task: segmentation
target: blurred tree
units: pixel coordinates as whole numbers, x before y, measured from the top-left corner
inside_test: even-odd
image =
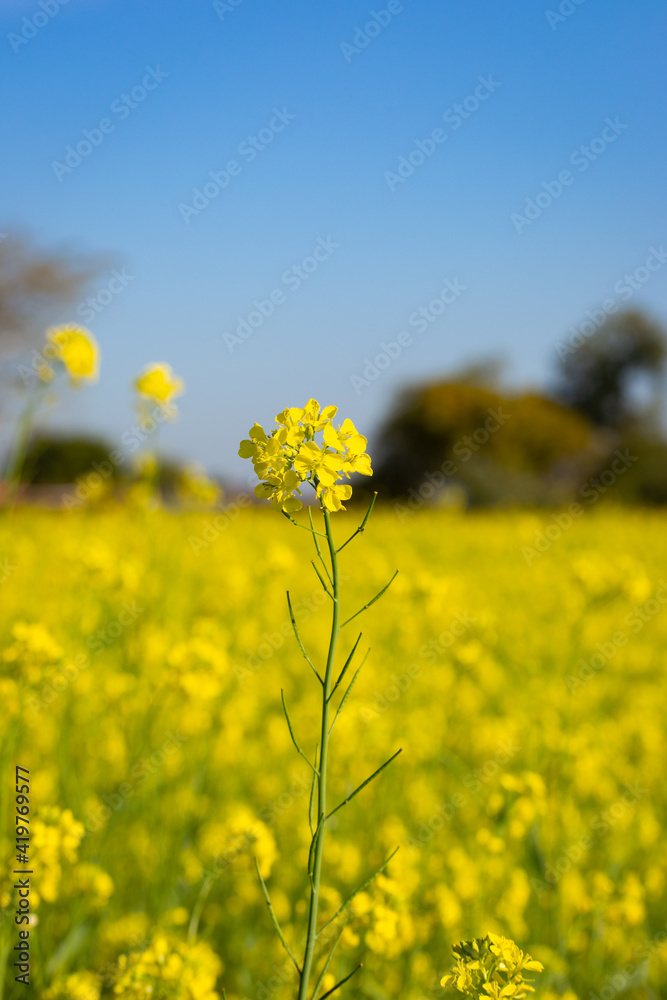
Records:
[[[100,271],[106,262],[100,257],[81,258],[63,251],[46,251],[39,249],[30,238],[2,233],[0,237],[0,353],[4,354],[42,335],[44,326],[55,321],[57,312],[78,299],[87,285]]]
[[[596,331],[577,346],[572,345],[561,352],[555,396],[601,427],[618,429],[632,419],[638,419],[651,413],[650,407],[641,408],[633,392],[638,376],[648,376],[653,385],[654,399],[665,360],[665,338],[661,329],[639,311],[628,311],[608,318]]]
[[[109,474],[112,479],[116,476],[116,470],[109,461],[111,447],[101,440],[81,437],[49,436],[37,436],[32,442],[27,453],[21,477],[22,482],[37,485],[72,483],[80,477],[88,475],[95,471],[96,465],[112,470]]]
[[[414,388],[404,393],[396,409],[380,431],[378,446],[380,458],[374,477],[386,495],[400,496],[419,489],[423,482],[448,480],[464,484],[471,503],[490,503],[509,500],[541,502],[555,495],[567,494],[582,468],[588,468],[594,439],[593,428],[588,420],[559,403],[535,393],[511,395],[475,382],[472,374],[467,381],[444,381]]]

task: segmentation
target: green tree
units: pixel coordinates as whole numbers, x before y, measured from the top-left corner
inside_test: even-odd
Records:
[[[558,398],[600,427],[618,429],[631,421],[644,418],[652,412],[651,406],[637,399],[637,394],[633,391],[640,377],[648,378],[652,391],[649,403],[655,403],[661,388],[661,378],[665,361],[665,339],[662,329],[639,311],[628,311],[610,317],[600,328],[578,346],[568,346],[562,349],[559,363],[555,393]]]
[[[404,393],[397,406],[380,431],[379,441],[380,461],[375,475],[383,493],[397,497],[419,489],[423,483],[449,480],[464,484],[471,503],[492,503],[500,501],[541,501],[553,495],[567,494],[580,468],[588,462],[594,431],[588,420],[558,402],[535,393],[509,394],[470,379],[445,381],[415,387]]]

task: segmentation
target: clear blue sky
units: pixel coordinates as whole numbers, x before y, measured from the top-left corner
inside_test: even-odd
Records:
[[[48,18],[36,0],[3,0],[0,17],[3,75],[2,231],[28,228],[46,247],[64,243],[85,252],[110,251],[133,278],[89,323],[103,350],[102,379],[61,408],[59,425],[102,431],[113,443],[132,422],[129,380],[147,361],[167,360],[186,381],[180,420],[163,434],[165,449],[201,460],[213,471],[239,476],[248,470],[236,454],[237,442],[255,420],[269,424],[278,410],[313,397],[336,404],[371,436],[400,386],[446,372],[477,357],[503,355],[516,384],[544,384],[553,368],[555,344],[605,299],[623,300],[613,287],[666,241],[663,144],[657,126],[665,120],[664,5],[656,0],[565,0],[559,20],[557,2],[476,0],[461,4],[424,0],[319,0],[314,4],[252,0],[154,0],[71,0]],[[660,266],[628,301],[667,323],[667,266]],[[403,330],[414,339],[376,380],[355,390],[350,378]],[[250,338],[230,349],[225,338],[272,291],[279,302]],[[572,179],[529,225],[511,218],[565,169]],[[197,215],[181,207],[234,160],[227,186]],[[438,295],[446,279],[464,290],[427,324],[408,318]],[[62,170],[68,145],[75,147],[105,119],[108,132],[92,133],[99,144],[69,172]],[[413,151],[437,129],[439,141],[405,180],[395,178],[401,157],[421,160]],[[321,261],[302,282],[294,270],[319,244]],[[273,141],[258,146],[242,145],[253,134]],[[93,291],[104,290],[112,276],[105,273]],[[53,12],[58,0],[41,0]]]

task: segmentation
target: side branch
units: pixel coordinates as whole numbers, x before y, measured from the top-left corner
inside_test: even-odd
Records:
[[[312,883],[314,873],[313,868],[314,860],[314,856],[320,836],[323,832],[326,819],[324,813],[321,813],[311,841],[308,858],[307,866],[309,879]]]
[[[368,656],[370,649],[369,649],[363,659],[361,664],[355,673],[351,681],[342,698],[328,732],[331,733],[338,718],[342,711],[347,700]]]
[[[319,976],[313,989],[312,998],[314,999],[317,995],[334,955],[343,933],[344,928],[341,928]]]
[[[362,523],[355,531],[336,551],[338,553],[348,545],[356,536],[364,531],[367,522],[373,509],[378,494],[376,490],[373,495],[371,502]]]
[[[280,512],[292,523],[296,526],[310,532],[314,535],[318,535],[321,537],[327,537],[324,533],[316,531],[315,529],[301,524],[292,517],[285,510]]]
[[[290,599],[289,591],[287,591],[287,599],[289,611],[294,633],[301,651],[303,655],[323,687],[324,685],[324,681],[317,670],[306,652],[298,630]]]
[[[334,922],[358,894],[366,889],[374,880],[377,876],[383,872],[396,854],[400,848],[398,846],[387,858],[383,863],[366,881],[349,895],[330,919],[324,923],[318,932],[318,937],[322,934],[324,930]]]
[[[319,778],[319,771],[310,761],[306,754],[301,749],[295,737],[293,729],[287,708],[283,689],[281,689],[281,698],[285,716],[291,738],[296,750],[299,754],[306,761],[313,771]]]
[[[363,963],[359,963],[348,975],[341,980],[333,987],[328,991],[320,996],[319,1000],[323,1000],[330,996],[349,980],[357,971],[363,967]]]
[[[348,803],[365,787],[376,777],[402,752],[402,748],[401,748],[372,774],[332,811],[326,817],[327,820],[337,812],[341,808]]]
[[[328,700],[330,701],[341,682],[353,658],[362,635],[360,632],[359,635],[342,669],[340,674],[333,687],[329,695]]]
[[[315,561],[311,559],[311,564],[318,577],[319,580],[326,594],[333,600],[333,596],[322,574],[319,570]]]
[[[267,888],[258,866],[257,858],[255,858],[255,864],[258,876],[265,900],[275,928],[282,944],[293,963],[299,975],[301,975],[301,969],[286,941],[283,935],[271,903]]]
[[[308,506],[308,514],[311,528],[313,532],[313,538],[317,554],[320,560],[331,585],[333,585],[333,579],[325,561],[317,538],[318,533],[314,528],[311,506]]]
[[[378,600],[379,600],[390,586],[398,574],[398,569],[389,581],[376,596],[353,615],[341,624],[340,628],[342,628],[364,611],[374,604]]]

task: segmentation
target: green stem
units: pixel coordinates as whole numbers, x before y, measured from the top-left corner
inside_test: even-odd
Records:
[[[6,502],[8,506],[12,506],[20,483],[28,449],[36,411],[39,405],[41,386],[39,382],[28,398],[19,419],[19,423],[6,475],[8,490]]]
[[[322,829],[316,832],[316,836],[306,942],[299,987],[299,1000],[307,1000],[309,980],[317,934],[317,922],[326,815],[327,773],[329,738],[329,703],[332,684],[335,655],[339,629],[339,577],[336,548],[334,543],[329,514],[325,509],[323,515],[331,563],[333,607],[331,633],[322,694],[321,734],[318,785],[318,805],[317,814],[321,819]]]

